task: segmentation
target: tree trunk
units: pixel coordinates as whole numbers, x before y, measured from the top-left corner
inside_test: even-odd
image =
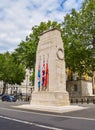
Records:
[[[92,84],[93,94],[95,94],[95,72],[94,70],[92,80]],[[92,43],[94,51],[95,49],[95,36],[93,36],[93,42]]]
[[[92,78],[92,84],[93,94],[95,94],[95,70]]]
[[[4,81],[3,86],[2,95],[5,94],[7,86],[7,83],[5,82]]]

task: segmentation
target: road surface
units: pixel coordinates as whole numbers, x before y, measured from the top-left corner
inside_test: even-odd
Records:
[[[35,111],[27,110],[23,110],[15,108],[12,107],[14,106],[23,104],[26,102],[15,102],[17,103],[4,102],[0,101],[0,130],[94,130],[95,128],[95,105],[93,104],[84,104],[81,106],[86,107],[88,108],[86,109],[72,112],[60,113],[62,114],[55,113],[51,113]]]

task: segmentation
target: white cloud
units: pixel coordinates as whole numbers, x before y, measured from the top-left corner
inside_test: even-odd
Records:
[[[80,4],[84,1],[82,0],[66,0],[64,3],[64,8],[66,11],[70,11],[73,7],[74,8],[78,10],[80,8]]]
[[[76,8],[77,10],[80,8],[80,4],[85,0],[45,0],[47,1],[41,0],[1,0],[0,3],[0,53],[8,51],[13,51],[17,46],[20,42],[20,41],[25,39],[25,37],[29,34],[32,27],[40,24],[40,22],[45,21],[52,20],[50,21],[56,20],[60,22],[61,21],[63,21],[64,17],[65,14],[73,8]]]

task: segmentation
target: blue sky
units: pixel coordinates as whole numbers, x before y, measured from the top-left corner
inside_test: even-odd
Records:
[[[77,10],[79,10],[81,6],[81,3],[85,0],[0,0],[0,53],[6,52],[7,51],[11,52],[14,51],[14,50],[22,40],[25,40],[25,37],[28,36],[31,31],[31,28],[36,25],[39,25],[41,21],[42,22],[45,22],[49,20],[54,21],[54,20],[59,22],[59,23],[64,20],[64,16],[71,11],[72,8],[74,8]]]

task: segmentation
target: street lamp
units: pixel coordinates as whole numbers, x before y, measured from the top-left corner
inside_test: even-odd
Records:
[[[28,75],[26,75],[26,102],[27,100],[27,93],[28,81]]]
[[[92,81],[93,93],[94,95],[95,93],[95,70],[93,73]],[[95,36],[93,36],[93,40],[92,44],[93,48],[91,48],[95,50]],[[94,57],[95,59],[95,55],[94,53]]]

